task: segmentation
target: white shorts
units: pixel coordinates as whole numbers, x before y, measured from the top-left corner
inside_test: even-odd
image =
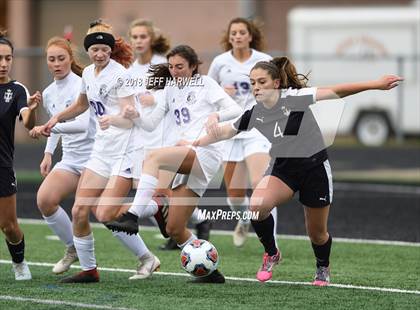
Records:
[[[96,152],[92,152],[91,156],[85,167],[102,176],[109,179],[113,172],[117,170],[122,173],[122,172],[126,172],[128,178],[132,178],[132,162],[128,160],[124,160],[125,155],[117,155],[111,156],[101,153]],[[119,168],[113,168],[117,166]],[[115,175],[120,175],[119,173]]]
[[[192,147],[196,152],[196,156],[204,174],[200,176],[189,174],[191,175],[177,174],[176,175],[173,181],[172,188],[173,189],[183,184],[185,185],[194,192],[200,197],[202,197],[208,187],[209,184],[218,171],[222,163],[222,154],[221,145],[211,145],[204,147]]]
[[[113,167],[111,172],[111,176],[120,176],[125,178],[140,179],[144,157],[144,148],[140,148],[142,149],[135,150],[125,154],[123,156]]]
[[[54,165],[53,170],[54,170],[58,169],[67,171],[80,176],[82,172],[85,168],[85,166],[89,159],[90,153],[90,152],[85,154],[70,152],[65,152],[63,155],[62,159]]]
[[[263,136],[258,132],[247,132],[247,136],[243,138],[236,138],[228,140],[224,142],[223,153],[223,161],[228,162],[226,161],[237,162],[243,161],[249,156],[258,153],[263,153],[268,154],[271,147],[271,143]]]

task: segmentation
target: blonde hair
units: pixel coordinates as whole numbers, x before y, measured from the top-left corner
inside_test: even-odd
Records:
[[[153,53],[160,54],[165,54],[170,48],[169,39],[161,33],[160,29],[155,27],[152,21],[144,19],[135,19],[130,25],[128,33],[128,36],[131,37],[131,32],[134,27],[142,27],[140,26],[146,27],[148,33],[151,37],[151,48]]]

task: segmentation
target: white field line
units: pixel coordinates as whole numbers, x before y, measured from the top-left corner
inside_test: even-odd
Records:
[[[77,307],[85,309],[102,309],[125,310],[136,310],[133,308],[128,308],[118,307],[103,305],[95,304],[91,304],[72,302],[68,302],[59,300],[45,299],[39,299],[14,296],[4,295],[0,295],[0,300],[5,300],[23,302],[42,304],[52,305]]]
[[[331,284],[328,286],[338,288],[363,290],[385,292],[390,293],[394,293],[411,294],[420,295],[420,291],[414,290],[407,290],[392,288],[371,287],[365,286],[359,286],[343,284]],[[266,283],[280,284],[285,285],[312,286],[312,282],[299,282],[291,281],[271,280]],[[113,272],[134,273],[137,271],[133,269],[110,268],[106,267],[98,267],[98,270],[103,271]],[[190,277],[187,273],[163,272],[154,272],[155,275],[169,276],[173,276]],[[230,277],[226,277],[227,280],[235,281],[248,282],[255,282],[259,283],[258,279],[248,278]],[[52,267],[55,265],[51,263],[35,262],[28,262],[29,265],[34,266],[48,267]],[[0,260],[0,264],[11,264],[11,261],[5,260]],[[80,266],[71,266],[72,269],[80,269]]]
[[[382,240],[362,239],[344,238],[334,237],[334,242],[348,243],[367,244],[390,245],[397,246],[420,247],[420,242],[410,242],[402,241]],[[276,236],[278,239],[289,240],[309,240],[307,236],[299,235],[285,235],[281,234]],[[19,223],[25,224],[38,225],[46,225],[45,220],[33,219],[19,219]],[[231,236],[233,232],[231,231],[219,230],[215,230],[211,229],[211,234],[220,235],[227,235]],[[154,231],[158,232],[158,228],[151,226],[141,226],[139,231]],[[105,229],[105,225],[98,223],[91,223],[91,227]],[[256,234],[249,234],[250,237],[256,238]]]

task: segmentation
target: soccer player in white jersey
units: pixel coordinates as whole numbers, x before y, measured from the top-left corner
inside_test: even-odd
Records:
[[[131,77],[131,84],[136,90],[137,103],[141,103],[139,107],[140,112],[154,109],[148,105],[155,102],[153,95],[157,96],[163,91],[159,90],[155,92],[147,90],[145,85],[147,77],[150,75],[148,72],[151,66],[167,62],[166,56],[162,56],[167,53],[170,47],[169,41],[151,21],[143,19],[136,19],[131,24],[128,33],[134,52],[137,57],[129,69]],[[134,135],[140,139],[139,143],[143,143],[145,149],[140,151],[148,152],[148,150],[173,145],[177,142],[171,134],[170,123],[168,114],[159,124],[156,129],[150,132],[140,127],[139,132]],[[165,170],[159,170],[159,182],[157,188],[156,194],[161,195],[170,196],[171,192],[168,188],[172,181],[175,173]],[[210,221],[198,219],[198,209],[195,209],[191,217],[190,221],[196,225],[198,238],[209,240]],[[166,250],[178,249],[176,242],[170,237],[167,242],[158,248]],[[139,162],[140,155],[135,156],[135,161]]]
[[[139,184],[133,204],[128,211],[117,220],[106,224],[109,228],[130,233],[138,233],[138,218],[148,217],[160,211],[158,205],[153,203],[151,199],[158,183],[159,169],[166,169],[177,173],[173,183],[173,188],[167,220],[166,231],[177,243],[180,249],[197,237],[186,228],[188,220],[196,207],[199,199],[204,193],[209,183],[218,170],[222,160],[221,146],[212,146],[198,149],[181,146],[167,147],[148,152],[144,161]],[[124,115],[131,118],[146,129],[153,130],[166,114],[171,115],[171,121],[175,126],[179,138],[197,138],[206,132],[214,129],[219,121],[224,121],[232,119],[240,114],[241,109],[223,90],[213,79],[198,74],[198,67],[200,63],[197,55],[191,47],[184,45],[173,48],[167,55],[168,65],[154,66],[153,78],[158,82],[155,87],[164,87],[163,100],[159,100],[153,112],[147,115],[141,115],[131,107],[126,106]],[[204,282],[221,283],[225,282],[224,276],[218,270],[199,280]],[[171,83],[165,86],[166,82]]]
[[[48,225],[66,246],[65,256],[52,268],[53,273],[58,274],[68,271],[70,267],[78,258],[73,242],[73,236],[71,220],[65,211],[58,205],[68,196],[76,192],[78,182],[83,169],[91,153],[96,129],[96,124],[92,110],[87,110],[73,120],[58,124],[54,127],[45,147],[44,157],[40,165],[40,173],[45,178],[40,187],[37,194],[37,205]],[[81,77],[83,69],[75,60],[70,44],[66,39],[59,37],[53,37],[47,42],[46,51],[48,69],[55,79],[42,93],[43,106],[51,117],[64,110],[76,100],[81,87]],[[52,156],[60,138],[62,142],[62,151],[63,155],[61,161],[57,163],[51,172]],[[33,138],[38,138],[45,126],[35,126],[30,133]]]
[[[332,240],[327,227],[329,212],[333,197],[332,175],[323,135],[310,107],[318,101],[341,98],[368,90],[388,90],[396,87],[403,78],[393,75],[388,75],[376,80],[341,84],[325,87],[306,87],[307,78],[297,72],[295,67],[287,57],[279,57],[269,61],[258,62],[249,73],[253,93],[258,103],[240,117],[235,123],[225,125],[217,131],[218,135],[209,134],[191,144],[195,146],[205,146],[224,139],[228,139],[241,132],[257,128],[272,144],[270,154],[272,159],[263,179],[258,184],[251,197],[250,210],[259,213],[258,220],[251,220],[252,225],[264,248],[263,262],[256,275],[258,281],[265,282],[272,278],[273,269],[282,259],[281,253],[276,245],[273,231],[274,221],[270,210],[287,202],[298,192],[300,201],[304,208],[306,230],[311,242],[316,262],[316,269],[313,286],[327,286],[330,282],[330,256]]]
[[[41,95],[38,91],[32,96],[28,98],[28,94],[26,89],[23,85],[16,81],[11,79],[9,75],[12,67],[14,47],[10,40],[7,37],[5,31],[0,31],[0,228],[6,238],[6,243],[10,254],[12,258],[12,266],[16,280],[30,280],[32,277],[28,266],[24,258],[25,250],[25,242],[23,233],[18,225],[16,211],[16,198],[17,186],[15,174],[13,168],[14,146],[14,135],[16,116],[22,121],[24,126],[28,129],[32,129],[36,121],[36,110],[41,100]],[[2,282],[5,276],[2,273]]]
[[[271,56],[262,52],[264,41],[261,29],[252,21],[242,18],[235,18],[230,21],[226,32],[221,42],[225,52],[215,58],[210,66],[208,75],[217,81],[225,90],[241,107],[245,111],[257,103],[251,93],[251,88],[249,80],[249,73],[252,67],[259,61],[270,60]],[[243,212],[249,209],[249,199],[247,195],[248,179],[253,189],[261,179],[269,163],[270,157],[268,153],[270,148],[270,143],[261,133],[254,129],[249,132],[243,132],[231,139],[224,142],[224,152],[223,156],[224,168],[224,179],[227,192],[227,203],[233,211]],[[234,245],[240,247],[245,243],[251,220],[244,216],[236,225],[233,236]],[[277,224],[277,209],[273,209],[273,218]],[[276,224],[274,229],[276,233]]]
[[[99,278],[94,251],[94,241],[89,222],[89,211],[94,210],[98,220],[108,215],[102,213],[100,217],[95,211],[98,204],[105,204],[110,207],[109,212],[118,213],[124,199],[132,186],[132,163],[124,160],[124,155],[129,152],[133,152],[142,147],[131,143],[133,121],[125,119],[120,116],[121,109],[125,106],[134,106],[133,90],[123,83],[130,79],[127,69],[133,60],[131,47],[120,38],[114,39],[111,26],[100,21],[95,21],[90,27],[84,41],[84,45],[93,64],[83,70],[81,91],[77,101],[65,110],[56,115],[45,125],[44,134],[49,135],[52,129],[57,123],[74,118],[91,107],[97,116],[97,128],[92,152],[80,179],[72,212],[73,222],[74,245],[83,271],[75,275],[62,279],[62,283],[75,283],[98,282]],[[139,235],[130,236],[123,233],[118,233],[114,234],[131,251],[140,259],[140,265],[136,274],[129,279],[146,278],[161,265],[159,260],[149,251]]]

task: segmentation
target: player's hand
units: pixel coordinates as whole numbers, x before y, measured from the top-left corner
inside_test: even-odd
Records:
[[[404,80],[405,79],[396,75],[386,75],[377,80],[377,86],[376,88],[380,90],[389,90],[399,85],[399,82]]]
[[[40,173],[44,178],[48,175],[51,170],[52,162],[52,158],[51,154],[45,152],[44,157],[40,165]]]
[[[101,130],[105,130],[109,128],[112,124],[113,126],[113,116],[111,115],[104,115],[100,117],[99,118],[98,122],[101,129]]]
[[[50,136],[52,128],[58,123],[58,118],[54,116],[42,127],[44,127],[41,133],[45,136],[48,137]]]
[[[221,134],[221,130],[218,123],[219,122],[219,118],[217,113],[212,113],[208,118],[206,124],[205,122],[206,133],[216,138]]]
[[[36,126],[32,128],[29,132],[30,137],[34,139],[37,139],[43,135],[42,133],[44,129],[45,125],[40,125],[42,126]]]
[[[237,91],[237,90],[234,85],[225,85],[223,88],[224,90],[229,96],[234,97]]]
[[[122,109],[121,114],[124,118],[131,119],[135,119],[139,117],[140,115],[136,108],[134,106],[130,105],[127,105]]]
[[[36,110],[40,103],[41,103],[42,97],[40,92],[38,91],[36,91],[33,95],[28,98],[28,106],[31,111]]]
[[[145,93],[138,96],[140,103],[143,107],[147,107],[152,106],[156,103],[155,102],[154,96],[149,93]]]

